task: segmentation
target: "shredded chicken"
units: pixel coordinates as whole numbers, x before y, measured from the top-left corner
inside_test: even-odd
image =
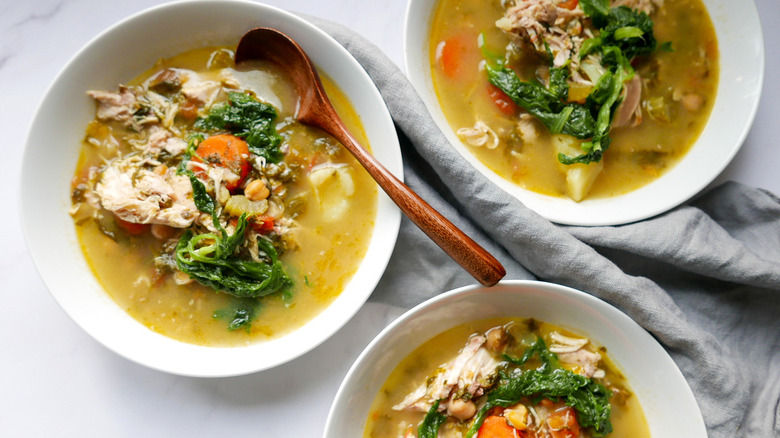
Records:
[[[458,137],[467,143],[473,146],[478,147],[484,146],[488,149],[494,149],[498,146],[499,142],[498,136],[496,134],[490,127],[479,119],[472,128],[464,127],[459,129],[457,132]]]
[[[560,361],[569,364],[576,365],[581,374],[587,377],[603,378],[605,373],[597,366],[601,360],[601,356],[598,352],[593,352],[585,348],[589,343],[588,338],[576,338],[565,336],[557,332],[552,332],[551,337],[552,343],[550,347],[550,351],[557,354]]]
[[[155,164],[136,156],[131,156],[126,159],[112,161],[103,172],[95,188],[95,192],[98,196],[102,206],[124,220],[135,223],[144,223],[161,224],[179,228],[188,227],[199,214],[192,198],[192,187],[188,177],[175,174],[175,169],[168,169],[162,174],[147,169],[144,164]]]
[[[612,0],[612,7],[625,6],[633,9],[637,9],[649,15],[653,13],[656,10],[662,8],[665,0]]]
[[[131,121],[135,112],[138,108],[136,96],[134,92],[128,87],[120,86],[118,92],[114,92],[94,90],[89,91],[86,93],[98,102],[97,118],[102,121],[112,121],[127,122]]]
[[[439,410],[444,411],[452,400],[459,395],[467,393],[473,398],[483,395],[488,378],[494,374],[499,363],[488,351],[485,347],[486,337],[478,335],[470,338],[457,357],[443,367],[443,371],[436,375],[432,382],[423,384],[410,394],[400,403],[392,408],[396,410],[411,410],[427,412],[436,400],[443,400],[439,406]]]
[[[580,8],[569,9],[558,7],[555,0],[519,0],[507,9],[504,16],[496,22],[497,26],[508,34],[516,45],[528,47],[544,58],[548,57],[547,48],[552,52],[554,65],[558,67],[564,65],[569,59],[576,64],[578,56],[576,56],[583,41],[587,36],[583,30],[582,21],[584,14]]]
[[[181,91],[183,95],[197,106],[207,108],[211,106],[219,94],[221,87],[220,83],[213,81],[203,81],[191,78],[187,81],[184,84]]]
[[[642,109],[641,105],[642,81],[639,74],[635,73],[632,79],[625,84],[622,91],[622,98],[621,102],[616,109],[612,124],[613,127],[636,126],[642,122]]]
[[[169,131],[156,125],[152,125],[149,129],[149,135],[145,144],[141,145],[141,148],[143,152],[157,156],[163,151],[164,151],[173,156],[179,155],[185,151],[188,143],[186,142]]]

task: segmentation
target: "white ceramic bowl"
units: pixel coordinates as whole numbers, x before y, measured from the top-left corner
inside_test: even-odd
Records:
[[[706,430],[699,408],[685,379],[670,357],[655,339],[625,314],[609,304],[583,292],[555,284],[531,281],[505,281],[492,288],[469,286],[445,293],[427,301],[407,312],[381,332],[361,354],[348,372],[331,407],[324,433],[324,438],[361,437],[374,399],[391,372],[399,362],[427,340],[442,332],[465,323],[495,317],[530,317],[564,327],[587,336],[594,342],[607,348],[610,356],[623,373],[642,407],[650,429],[650,435],[656,437],[707,438]]]
[[[400,212],[380,189],[375,229],[365,259],[341,295],[320,314],[300,328],[280,338],[237,348],[211,348],[179,342],[151,331],[131,317],[111,300],[93,276],[79,247],[73,222],[68,213],[70,202],[70,185],[87,123],[94,117],[94,104],[84,91],[91,89],[111,89],[146,70],[160,57],[168,57],[196,47],[213,44],[235,44],[247,30],[260,26],[274,27],[290,35],[306,50],[317,66],[335,81],[350,99],[361,119],[374,154],[397,176],[403,175],[400,148],[392,121],[376,87],[356,60],[332,38],[302,19],[273,7],[245,1],[191,1],[167,4],[137,14],[111,27],[86,45],[65,67],[47,91],[33,122],[24,156],[20,195],[25,237],[37,269],[54,298],[74,321],[103,345],[128,359],[155,369],[182,375],[212,377],[244,374],[273,367],[305,353],[327,339],[352,317],[368,298],[383,272],[394,246],[400,222]],[[209,26],[193,25],[208,22]]]
[[[747,134],[758,107],[764,72],[764,50],[760,23],[756,7],[752,1],[741,2],[737,8],[731,0],[703,0],[715,27],[720,51],[720,76],[716,100],[709,120],[702,134],[688,153],[675,167],[653,182],[641,188],[623,195],[604,199],[585,200],[578,203],[571,200],[543,195],[525,189],[501,177],[474,157],[459,140],[448,123],[440,107],[433,86],[428,51],[431,17],[438,0],[410,0],[407,11],[404,38],[405,65],[408,77],[424,101],[435,121],[454,147],[460,153],[482,173],[501,188],[547,219],[562,224],[595,226],[621,224],[641,220],[664,212],[684,202],[702,190],[718,176],[736,154]]]

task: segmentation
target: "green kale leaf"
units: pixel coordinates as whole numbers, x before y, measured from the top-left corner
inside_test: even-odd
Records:
[[[216,105],[212,108],[207,116],[198,118],[194,127],[207,132],[225,130],[246,141],[251,152],[273,163],[279,162],[284,156],[279,149],[282,139],[276,131],[275,124],[277,112],[273,106],[259,101],[246,93],[230,92],[228,96],[228,102]]]
[[[600,20],[605,19],[608,14],[610,9],[609,4],[609,0],[580,0],[579,5],[583,12],[594,20],[594,23]]]
[[[517,104],[539,119],[553,133],[562,133],[582,139],[587,139],[593,136],[595,125],[595,119],[583,106],[575,103],[565,103],[559,97],[564,93],[558,88],[553,91],[549,90],[539,83],[521,81],[513,70],[502,66],[495,67],[487,65],[488,80],[499,88]]]
[[[251,322],[256,318],[261,306],[260,300],[251,298],[234,298],[228,307],[216,310],[213,314],[213,318],[222,319],[228,321],[228,330],[232,331],[243,328],[247,333],[251,328]]]
[[[540,361],[543,364],[538,369],[544,372],[550,372],[554,369],[559,367],[558,359],[556,354],[549,351],[543,338],[538,336],[536,342],[526,349],[521,357],[515,358],[505,354],[504,359],[513,364],[520,366],[524,365],[534,356],[538,356]]]
[[[564,164],[599,162],[611,142],[609,135],[613,114],[620,102],[620,96],[625,82],[633,78],[634,70],[630,63],[634,57],[651,53],[656,50],[657,43],[653,33],[653,22],[646,13],[624,6],[609,8],[609,0],[579,0],[580,7],[600,31],[598,36],[584,41],[579,54],[581,59],[591,53],[599,53],[603,64],[607,69],[583,104],[567,102],[569,70],[567,66],[551,67],[548,88],[537,82],[524,82],[510,69],[490,58],[487,67],[488,80],[506,94],[518,105],[540,120],[554,134],[566,134],[586,141],[581,144],[582,154],[576,156],[558,155],[559,161]]]
[[[655,51],[657,44],[653,31],[654,23],[646,13],[624,6],[610,9],[609,13],[603,26],[599,26],[601,39],[603,46],[614,46],[619,48],[627,59],[631,59],[636,56],[645,55]]]
[[[418,427],[418,438],[436,438],[440,427],[447,418],[447,414],[438,412],[438,408],[440,404],[440,400],[436,400]]]
[[[260,263],[250,259],[241,258],[237,253],[238,247],[243,241],[247,223],[246,214],[239,217],[234,234],[230,235],[220,226],[220,234],[210,233],[196,235],[190,230],[185,231],[176,246],[175,255],[178,268],[200,283],[216,290],[241,298],[255,298],[279,292],[283,292],[290,288],[292,284],[271,243],[262,238],[258,239],[258,246],[268,259],[267,263]],[[214,225],[220,224],[214,214]]]
[[[496,385],[488,391],[486,404],[477,412],[474,420],[465,437],[470,438],[479,430],[490,410],[496,407],[506,407],[516,404],[523,398],[546,399],[562,401],[576,410],[581,426],[591,428],[596,436],[604,436],[612,431],[611,417],[610,393],[604,386],[589,378],[559,367],[556,355],[548,350],[543,340],[539,338],[532,346],[526,349],[520,358],[514,359],[504,356],[512,363],[523,366],[532,356],[538,356],[542,364],[538,369],[523,370],[518,368],[511,371],[503,370],[499,371],[499,379]]]

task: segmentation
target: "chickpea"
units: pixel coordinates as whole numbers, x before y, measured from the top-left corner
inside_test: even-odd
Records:
[[[489,330],[486,334],[486,348],[493,351],[499,352],[503,350],[506,345],[508,339],[506,331],[503,327],[496,327]]]
[[[682,101],[683,106],[689,111],[694,112],[698,111],[703,106],[704,102],[704,98],[697,94],[691,93],[683,96]]]
[[[261,179],[257,179],[250,182],[246,187],[244,191],[244,195],[249,199],[253,201],[259,201],[268,198],[270,192],[265,183]]]
[[[469,400],[455,399],[450,401],[447,409],[448,415],[453,416],[461,420],[465,420],[470,418],[475,415],[476,411],[476,407],[475,403]]]

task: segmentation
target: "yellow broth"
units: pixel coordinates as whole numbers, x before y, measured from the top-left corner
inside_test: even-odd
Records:
[[[407,411],[399,411],[392,409],[444,364],[453,359],[472,334],[485,333],[493,327],[509,326],[509,332],[515,339],[529,341],[540,335],[550,345],[549,334],[555,331],[566,336],[578,337],[583,336],[555,325],[530,319],[492,318],[468,323],[445,331],[428,340],[399,362],[383,385],[372,404],[363,435],[364,438],[395,438],[402,435],[410,427],[416,432],[419,423],[423,420],[425,413]],[[600,366],[607,373],[603,381],[611,388],[617,390],[620,396],[613,396],[611,401],[612,409],[611,420],[614,431],[607,436],[614,438],[650,438],[649,430],[642,408],[619,369],[608,357],[606,348],[600,346],[598,350],[602,358]],[[590,436],[586,429],[582,429],[584,438]],[[470,425],[467,421],[460,428],[464,430]],[[517,352],[514,357],[519,357],[522,352]]]
[[[650,16],[654,22],[654,33],[659,45],[671,41],[672,53],[659,49],[651,55],[635,59],[635,68],[645,82],[642,94],[643,116],[641,124],[635,127],[614,128],[610,133],[612,142],[602,159],[604,166],[588,194],[587,198],[605,198],[629,192],[652,182],[680,161],[694,143],[704,128],[715,101],[718,78],[718,55],[716,35],[708,14],[701,0],[677,0],[665,2],[663,7]],[[507,35],[494,24],[505,13],[498,0],[439,0],[432,18],[429,45],[429,54],[435,91],[445,116],[454,131],[472,126],[480,119],[498,134],[500,141],[498,148],[475,147],[463,141],[464,146],[480,161],[503,178],[529,190],[550,196],[567,197],[565,166],[559,163],[547,128],[538,123],[539,138],[533,142],[523,142],[512,138],[518,115],[506,115],[500,111],[489,95],[487,76],[480,64],[485,61],[477,42],[482,34],[487,48],[500,55],[509,43]],[[549,62],[527,52],[509,64],[525,81],[534,81],[536,68]],[[444,74],[439,46],[454,41],[460,46],[457,58],[459,65],[455,74]],[[687,110],[680,102],[680,93],[695,93],[703,99],[701,107],[696,111]],[[663,100],[666,121],[655,120],[649,113],[646,104],[650,99]]]
[[[261,298],[260,312],[249,330],[227,330],[228,321],[215,316],[215,312],[230,308],[233,297],[194,282],[184,285],[177,285],[172,275],[157,272],[153,258],[160,252],[162,242],[148,233],[138,236],[121,235],[115,240],[106,236],[93,220],[77,222],[77,234],[85,256],[97,279],[118,305],[151,330],[184,342],[210,346],[239,346],[280,336],[302,325],[317,315],[339,295],[356,271],[366,252],[376,217],[377,192],[374,182],[349,153],[327,134],[291,121],[296,105],[297,97],[291,84],[271,65],[255,65],[268,75],[263,83],[270,86],[281,103],[277,125],[288,150],[283,162],[297,164],[305,171],[323,151],[323,144],[330,145],[330,159],[349,168],[356,188],[349,200],[346,212],[336,221],[328,219],[308,178],[301,174],[288,188],[286,203],[293,198],[299,204],[294,233],[298,244],[279,255],[294,284],[291,303],[287,303],[277,294]],[[213,54],[228,51],[228,48],[209,47],[191,51],[160,61],[151,69],[129,83],[141,84],[156,72],[169,67],[190,69],[206,76],[216,75],[206,67]],[[323,74],[323,81],[334,107],[356,137],[363,145],[368,145],[359,117],[344,94]],[[82,178],[89,167],[100,163],[103,158],[100,150],[85,141],[74,179]],[[106,127],[95,120],[87,130],[92,135]],[[192,126],[177,120],[176,125],[183,131],[185,140]]]

